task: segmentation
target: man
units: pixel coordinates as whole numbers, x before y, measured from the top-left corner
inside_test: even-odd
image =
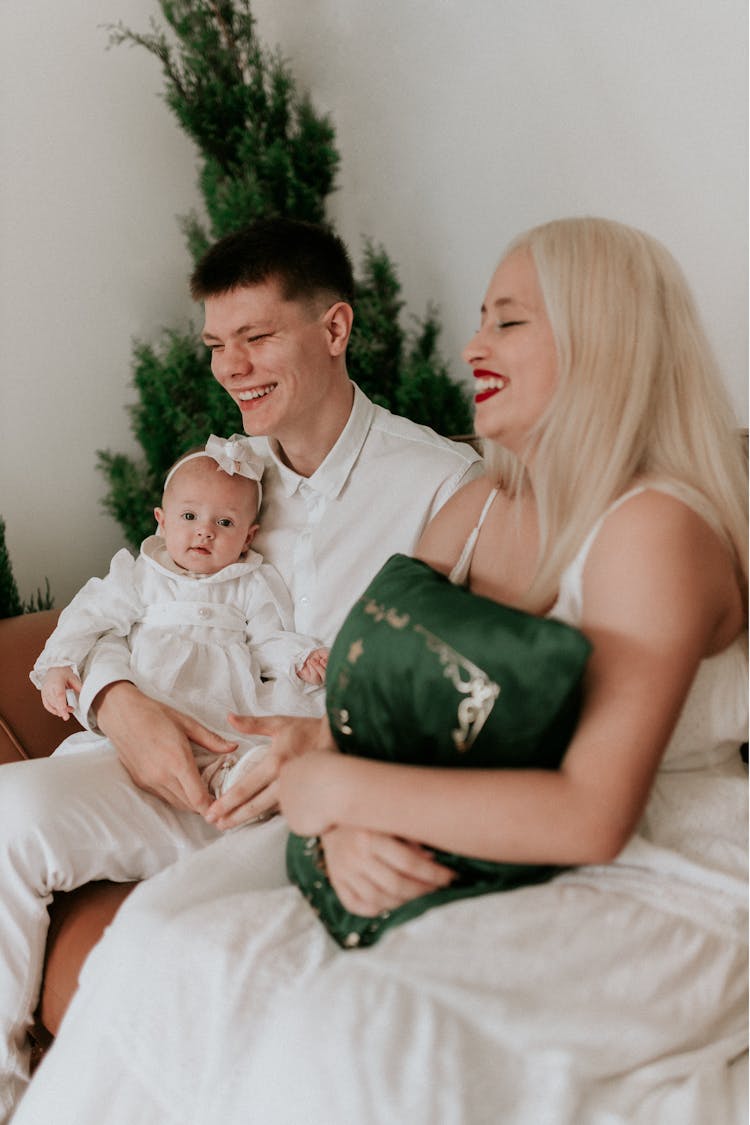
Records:
[[[254,449],[264,457],[262,529],[254,544],[288,584],[295,608],[295,628],[330,644],[348,609],[384,560],[394,552],[411,552],[426,522],[458,487],[480,471],[478,457],[468,446],[452,443],[373,404],[348,380],[345,352],[353,321],[351,267],[343,244],[326,229],[273,218],[223,240],[207,253],[192,277],[192,294],[205,303],[204,339],[210,349],[213,374],[237,404]],[[232,745],[192,719],[141,694],[129,680],[129,657],[123,640],[108,636],[99,642],[85,671],[80,711],[109,738],[117,753],[109,749],[5,767],[7,784],[0,791],[0,934],[12,935],[0,944],[0,1125],[29,1079],[25,1037],[28,1000],[38,985],[45,944],[48,894],[100,878],[143,879],[198,851],[207,856],[205,883],[189,874],[189,895],[220,875],[283,882],[284,825],[278,820],[220,840],[221,831],[274,811],[280,762],[274,750],[214,803],[196,767],[190,741],[222,754]]]
[[[295,606],[295,629],[330,644],[350,606],[385,559],[395,552],[411,553],[425,524],[456,489],[481,471],[475,452],[372,404],[348,378],[345,354],[352,326],[354,281],[347,251],[338,237],[315,225],[271,218],[223,239],[206,254],[191,279],[191,294],[205,305],[204,341],[210,349],[212,373],[239,406],[244,429],[265,461],[263,518],[254,546],[282,574]],[[92,703],[100,729],[110,737],[134,782],[177,808],[208,814],[212,802],[198,775],[186,736],[220,752],[228,748],[220,739],[140,695],[102,650],[90,668],[81,701],[83,709]],[[252,772],[211,810],[211,821],[223,830],[268,809],[242,810],[257,776]]]

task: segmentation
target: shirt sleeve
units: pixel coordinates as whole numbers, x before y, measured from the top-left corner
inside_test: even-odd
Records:
[[[476,459],[471,461],[459,471],[445,480],[435,494],[424,524],[430,521],[451,497],[461,488],[473,480],[483,476],[485,472],[484,463],[477,453]]]

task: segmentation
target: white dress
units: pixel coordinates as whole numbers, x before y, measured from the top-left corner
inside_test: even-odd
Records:
[[[176,566],[167,553],[163,538],[155,534],[144,541],[137,559],[124,549],[116,554],[105,579],[92,578],[62,612],[58,624],[34,667],[30,678],[39,687],[48,668],[70,664],[79,675],[96,640],[105,633],[128,638],[131,680],[146,694],[188,714],[233,742],[239,737],[227,720],[227,714],[322,713],[323,693],[300,681],[295,671],[317,645],[315,640],[292,631],[293,613],[289,595],[277,572],[252,550],[245,558],[211,575],[193,575]],[[224,758],[220,774],[216,774],[217,756],[195,747],[198,764],[210,772],[213,791],[228,783],[231,760]],[[93,730],[68,737],[57,750],[57,754],[107,745],[107,740]],[[267,739],[240,740],[243,748],[267,745]]]
[[[544,885],[462,900],[390,929],[372,948],[343,952],[328,936],[296,889],[285,884],[281,863],[283,822],[272,822],[253,838],[225,838],[156,878],[129,898],[108,935],[90,958],[60,1036],[21,1106],[14,1125],[101,1125],[244,1125],[253,1121],[284,1125],[695,1125],[745,1123],[747,1069],[746,772],[737,750],[747,731],[747,660],[740,642],[702,663],[662,763],[640,827],[615,864],[571,870]],[[563,578],[555,615],[575,624],[580,612],[582,570],[596,528]]]

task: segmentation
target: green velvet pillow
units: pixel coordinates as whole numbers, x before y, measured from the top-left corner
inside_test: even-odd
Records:
[[[512,609],[459,588],[421,561],[394,554],[381,569],[347,616],[329,654],[325,702],[334,739],[342,753],[407,764],[463,768],[556,768],[559,764],[577,723],[581,699],[581,682],[591,645],[581,632],[567,624]],[[326,877],[319,840],[291,835],[287,850],[288,877],[299,886],[336,940],[345,948],[373,944],[387,927],[414,917],[433,906],[464,897],[548,880],[559,867],[498,863],[436,851],[436,859],[459,872],[451,887],[426,894],[392,911],[368,918],[346,912]]]

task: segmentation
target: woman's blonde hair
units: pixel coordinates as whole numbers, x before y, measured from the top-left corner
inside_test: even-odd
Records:
[[[528,440],[534,456],[527,471],[497,443],[484,443],[488,471],[513,494],[530,478],[539,514],[541,543],[538,568],[527,598],[528,608],[539,610],[553,601],[563,569],[571,562],[594,523],[635,478],[658,480],[701,514],[732,548],[742,580],[747,576],[746,459],[729,400],[684,276],[672,256],[660,243],[638,230],[604,219],[578,218],[554,221],[535,228],[515,239],[506,253],[525,248],[532,256],[557,346],[559,366],[558,383],[549,407]]]

